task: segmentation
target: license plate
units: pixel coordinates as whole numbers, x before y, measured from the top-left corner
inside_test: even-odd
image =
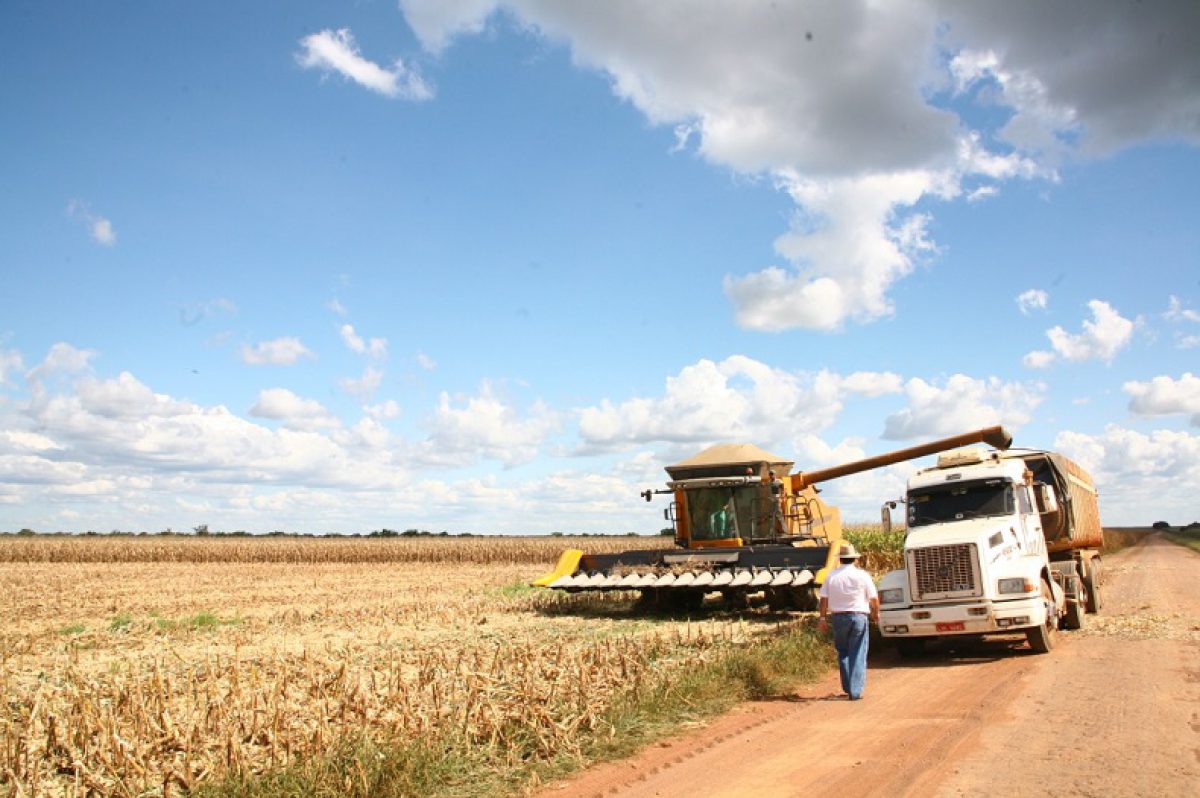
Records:
[[[965,630],[964,622],[959,621],[957,622],[938,622],[935,626],[937,632],[960,632]]]

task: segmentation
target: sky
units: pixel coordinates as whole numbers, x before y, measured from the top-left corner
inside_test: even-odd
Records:
[[[716,442],[752,442],[811,470],[999,423],[1024,447],[1060,450],[1094,474],[1107,525],[1200,522],[1200,3],[1184,2],[770,2],[413,0],[87,3],[7,0],[0,16],[0,531],[220,530],[363,533],[382,528],[485,534],[657,533],[667,501],[642,502],[637,493],[665,482],[663,467]],[[872,522],[921,460],[827,483],[823,493],[852,522]]]

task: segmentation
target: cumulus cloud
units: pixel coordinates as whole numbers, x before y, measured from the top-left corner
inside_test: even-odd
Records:
[[[24,370],[24,364],[23,359],[19,351],[15,350],[8,350],[0,349],[0,386],[12,386],[13,384],[10,380],[10,374],[14,372],[19,372]]]
[[[431,0],[400,0],[407,21],[429,53],[441,53],[456,36],[478,34],[498,8],[524,28],[567,46],[576,64],[605,73],[614,93],[641,111],[651,123],[674,130],[676,150],[693,145],[700,156],[742,174],[769,176],[798,203],[791,227],[775,244],[784,265],[731,264],[724,286],[740,324],[753,330],[838,329],[848,321],[869,322],[891,314],[890,290],[936,247],[927,234],[929,219],[917,204],[929,198],[973,200],[996,193],[1004,180],[1054,178],[1063,158],[1106,153],[1141,140],[1171,137],[1200,142],[1200,100],[1193,88],[1200,80],[1200,12],[1195,4],[1173,3],[1149,13],[1111,4],[1081,15],[1072,3],[954,4],[930,0],[880,6],[863,0],[824,4],[695,3],[663,0],[650,8],[636,0],[566,4],[542,0],[477,1],[449,4]]]
[[[1018,428],[1029,421],[1033,410],[1043,401],[1046,386],[1036,383],[1005,382],[993,377],[983,380],[956,373],[941,385],[918,378],[910,379],[906,385],[907,407],[887,418],[883,438],[891,440],[902,440],[953,435],[967,430],[1000,424]]]
[[[241,351],[241,357],[244,363],[255,366],[272,365],[293,365],[303,358],[312,358],[316,356],[296,337],[283,337],[261,342],[252,346],[244,345]]]
[[[301,397],[286,388],[273,388],[260,391],[258,398],[249,411],[252,416],[282,421],[289,428],[304,430],[314,430],[341,426],[341,422],[334,416],[318,401]]]
[[[67,206],[67,214],[85,225],[92,239],[103,246],[112,247],[117,243],[117,236],[114,228],[110,220],[94,212],[87,203],[79,200],[71,200]]]
[[[365,340],[355,332],[354,326],[345,323],[339,330],[340,336],[347,347],[355,353],[367,355],[373,358],[381,359],[386,358],[388,347],[387,340],[383,338],[372,338]]]
[[[344,391],[362,401],[368,400],[380,387],[384,375],[382,370],[373,365],[368,365],[360,378],[343,378],[338,383]]]
[[[1100,495],[1101,516],[1107,524],[1147,525],[1162,519],[1177,524],[1198,520],[1195,496],[1200,494],[1200,436],[1181,431],[1157,430],[1147,434],[1110,424],[1100,435],[1066,431],[1056,437],[1053,447],[1081,464],[1095,478]]]
[[[1168,376],[1157,376],[1149,382],[1130,381],[1124,384],[1123,391],[1132,397],[1129,404],[1130,411],[1140,416],[1191,415],[1191,425],[1200,426],[1200,378],[1189,372],[1184,374],[1177,380]]]
[[[26,375],[27,379],[34,380],[40,380],[55,374],[72,374],[82,372],[90,368],[90,360],[96,356],[95,350],[79,349],[65,342],[58,342],[52,345],[43,361]]]
[[[437,369],[437,362],[431,357],[424,353],[418,352],[416,356],[416,361],[419,367],[427,371],[431,371]]]
[[[636,397],[614,405],[610,400],[577,410],[584,453],[637,446],[653,442],[699,445],[718,441],[743,440],[775,446],[792,436],[826,429],[838,416],[848,395],[876,396],[900,391],[901,377],[890,373],[860,372],[845,377],[828,371],[812,373],[791,373],[738,354],[719,362],[703,359],[667,379],[663,394],[658,397]]]
[[[1130,342],[1136,325],[1134,321],[1124,318],[1109,304],[1100,300],[1092,300],[1087,304],[1092,314],[1092,320],[1083,322],[1083,331],[1078,334],[1071,334],[1058,325],[1047,332],[1053,351],[1037,351],[1027,354],[1024,359],[1025,365],[1036,368],[1044,368],[1060,358],[1067,361],[1078,362],[1093,360],[1102,360],[1109,362]]]
[[[485,382],[478,395],[457,397],[455,402],[445,391],[441,395],[431,423],[432,432],[421,448],[423,458],[442,463],[471,463],[481,456],[513,466],[531,461],[548,435],[560,426],[558,415],[542,402],[534,403],[523,418],[497,395],[490,383]]]
[[[407,66],[398,58],[390,68],[385,68],[363,57],[351,32],[347,29],[319,31],[300,40],[301,51],[296,54],[296,60],[304,68],[317,69],[325,73],[335,72],[370,90],[388,97],[412,100],[427,100],[433,96],[432,90],[416,70]]]
[[[1016,299],[1017,304],[1020,311],[1023,315],[1027,315],[1036,310],[1043,310],[1047,308],[1049,297],[1046,291],[1039,289],[1030,289],[1021,293]]]

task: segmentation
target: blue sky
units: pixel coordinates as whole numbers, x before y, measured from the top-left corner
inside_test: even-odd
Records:
[[[0,277],[0,530],[221,529],[363,532],[382,527],[477,532],[656,532],[662,507],[641,504],[636,492],[662,482],[664,465],[721,440],[752,441],[811,469],[998,422],[1011,427],[1019,445],[1063,450],[1094,472],[1109,524],[1200,521],[1200,201],[1200,11],[1193,2],[972,6],[917,0],[878,10],[862,4],[403,2],[209,4],[8,2],[0,11]],[[850,520],[872,520],[913,466],[899,466],[827,486]]]

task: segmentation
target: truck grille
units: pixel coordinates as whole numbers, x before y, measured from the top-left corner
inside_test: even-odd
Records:
[[[918,599],[946,598],[979,595],[976,547],[972,544],[956,544],[915,549],[909,551],[910,574],[914,580],[913,589],[914,597]]]

